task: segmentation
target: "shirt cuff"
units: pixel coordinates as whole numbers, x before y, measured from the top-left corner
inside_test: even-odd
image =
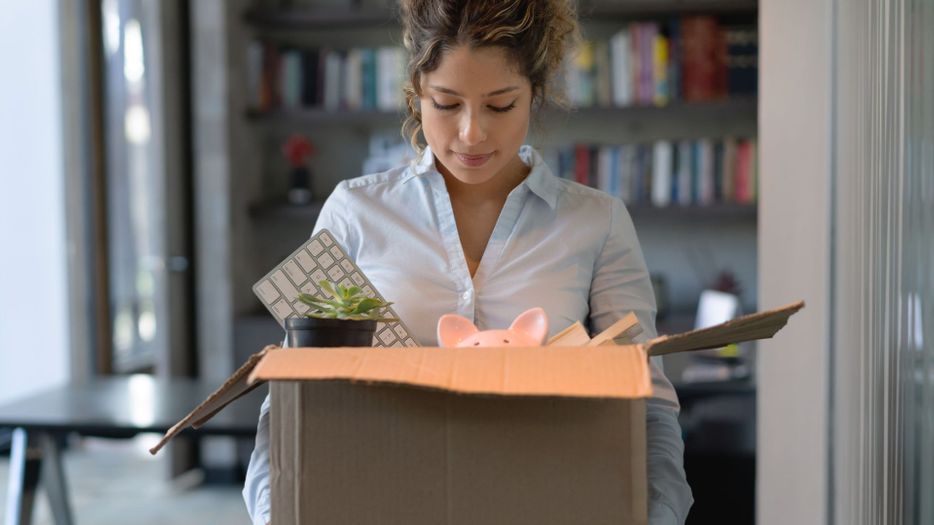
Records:
[[[648,525],[682,525],[673,509],[662,501],[658,500],[654,500],[649,502],[648,517]]]

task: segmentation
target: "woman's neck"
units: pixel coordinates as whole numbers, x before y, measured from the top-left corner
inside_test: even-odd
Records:
[[[442,165],[436,160],[438,168],[444,179],[450,198],[466,205],[477,204],[484,204],[493,202],[504,202],[511,191],[525,179],[530,171],[530,167],[523,162],[517,154],[513,160],[498,173],[485,182],[477,184],[467,184],[457,179]]]

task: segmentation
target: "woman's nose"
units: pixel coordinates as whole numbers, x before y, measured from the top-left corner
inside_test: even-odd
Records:
[[[460,140],[467,145],[475,145],[481,143],[486,140],[486,135],[485,124],[482,120],[481,116],[474,112],[466,112],[462,120],[460,130]]]

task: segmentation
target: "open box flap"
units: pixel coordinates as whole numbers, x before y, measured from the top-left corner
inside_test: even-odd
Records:
[[[679,352],[718,348],[734,343],[770,338],[787,323],[790,316],[804,307],[804,302],[800,301],[775,309],[743,316],[712,327],[671,335],[660,336],[645,343],[646,351],[650,356],[662,355]]]
[[[269,351],[277,347],[273,345],[269,345],[259,352],[249,357],[247,361],[230,376],[223,384],[184,418],[167,431],[163,437],[155,446],[150,449],[151,454],[155,454],[172,438],[187,427],[198,428],[230,403],[248,393],[261,384],[261,382],[248,382],[248,376],[253,369]]]
[[[249,380],[344,380],[396,384],[438,389],[465,394],[486,394],[508,396],[550,396],[604,398],[640,398],[652,396],[651,380],[645,353],[641,345],[628,346],[529,348],[506,347],[486,348],[450,348],[428,347],[374,349],[360,348],[272,349],[253,370]]]

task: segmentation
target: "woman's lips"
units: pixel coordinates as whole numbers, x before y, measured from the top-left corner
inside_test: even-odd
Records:
[[[469,167],[478,167],[484,164],[492,157],[492,153],[488,154],[480,155],[468,155],[459,153],[455,153],[455,155],[462,164]]]

